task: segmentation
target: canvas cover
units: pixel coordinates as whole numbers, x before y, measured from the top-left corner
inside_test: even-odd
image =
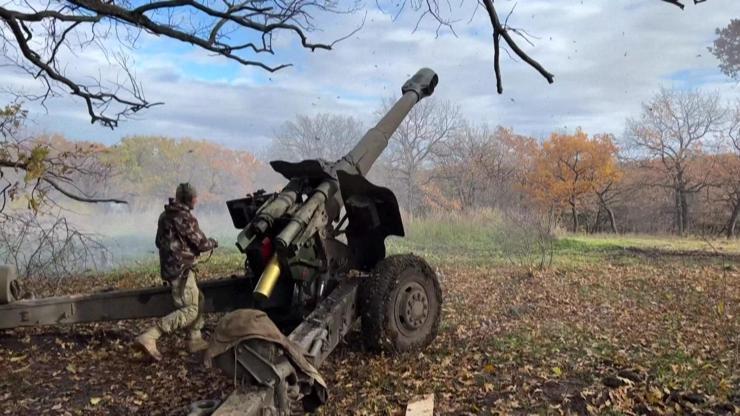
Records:
[[[312,379],[316,396],[322,398],[322,403],[327,396],[326,383],[315,367],[304,357],[304,353],[300,347],[288,339],[276,326],[265,312],[253,309],[239,309],[227,314],[220,320],[212,337],[205,355],[206,365],[210,367],[213,359],[219,355],[225,353],[244,340],[257,339],[271,342],[281,347],[296,369]]]

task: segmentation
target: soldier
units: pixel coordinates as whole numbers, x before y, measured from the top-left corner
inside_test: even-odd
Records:
[[[197,220],[191,211],[197,202],[196,189],[188,183],[182,183],[177,187],[175,200],[170,199],[159,219],[155,243],[159,251],[161,277],[171,285],[174,304],[178,309],[159,320],[156,325],[147,330],[136,338],[136,346],[148,353],[156,360],[163,358],[157,348],[156,342],[162,334],[169,334],[177,330],[187,328],[189,332],[188,350],[193,353],[206,349],[208,344],[202,337],[201,330],[204,324],[202,309],[203,296],[197,287],[195,266],[199,255],[217,247],[216,240],[206,237],[199,227]]]

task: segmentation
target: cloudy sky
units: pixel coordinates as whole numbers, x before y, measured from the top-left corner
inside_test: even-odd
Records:
[[[534,47],[519,42],[557,78],[551,86],[530,67],[503,56],[504,95],[496,95],[492,67],[491,29],[485,13],[468,0],[448,14],[457,21],[454,34],[449,31],[436,32],[437,26],[429,20],[413,31],[418,14],[408,10],[395,19],[391,9],[379,9],[375,1],[368,1],[366,11],[347,16],[317,16],[317,25],[324,30],[312,34],[313,40],[329,42],[364,23],[361,30],[329,51],[310,52],[292,46],[293,37],[281,36],[275,42],[279,52],[272,62],[291,62],[295,66],[272,74],[214,57],[183,44],[146,36],[131,53],[134,69],[150,101],[162,101],[166,104],[146,111],[113,130],[90,124],[83,102],[64,96],[47,103],[48,112],[31,103],[34,129],[49,132],[60,132],[71,138],[102,141],[111,144],[130,134],[150,134],[208,139],[239,148],[260,151],[269,143],[272,132],[283,122],[303,113],[334,112],[358,117],[368,124],[372,122],[383,97],[397,96],[404,79],[424,65],[437,71],[441,80],[435,96],[456,103],[470,122],[510,126],[522,133],[542,138],[551,131],[581,127],[590,133],[607,132],[622,134],[625,118],[638,113],[641,102],[649,98],[661,86],[718,90],[728,99],[740,97],[740,86],[718,72],[716,59],[706,50],[715,37],[715,28],[727,26],[731,18],[740,16],[740,0],[711,0],[699,5],[687,4],[685,11],[657,0],[496,0],[500,15],[504,15],[517,4],[509,23],[534,35]],[[10,68],[1,67],[0,87],[32,90],[38,85]],[[99,53],[83,51],[68,62],[67,72],[77,67],[96,70],[103,60]]]

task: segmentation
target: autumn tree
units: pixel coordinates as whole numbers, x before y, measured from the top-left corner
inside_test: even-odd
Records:
[[[724,28],[716,30],[717,38],[709,49],[717,58],[720,62],[720,68],[723,73],[732,78],[738,78],[740,75],[740,19],[732,19],[728,25]]]
[[[182,182],[191,182],[198,190],[200,203],[207,207],[221,207],[224,200],[243,195],[253,190],[255,174],[259,163],[251,153],[230,149],[209,141],[186,139],[177,140],[172,138],[156,136],[138,136],[124,138],[120,143],[110,149],[107,154],[107,159],[119,172],[113,179],[113,187],[126,195],[141,208],[154,201],[161,202],[172,196],[176,185]]]
[[[431,167],[433,156],[461,125],[462,121],[459,108],[448,101],[438,101],[432,98],[419,102],[402,122],[391,138],[388,147],[382,156],[383,162],[389,170],[391,175],[402,190],[401,199],[406,210],[413,214],[418,212],[421,192],[419,186],[424,184],[422,180],[424,171]],[[392,103],[387,100],[381,113],[385,113]]]
[[[332,161],[342,157],[349,152],[364,134],[362,123],[353,117],[323,113],[312,117],[299,115],[294,121],[285,122],[280,128],[275,131],[269,153],[271,158],[296,161],[319,158]]]
[[[642,104],[642,113],[638,119],[627,119],[626,137],[635,157],[643,159],[642,165],[646,169],[658,169],[662,174],[663,180],[652,185],[669,188],[672,192],[674,200],[674,220],[675,228],[679,235],[683,235],[688,229],[690,222],[690,196],[707,186],[707,174],[712,170],[701,167],[697,162],[703,153],[708,140],[721,131],[725,112],[722,107],[719,94],[663,88],[651,100]]]
[[[569,209],[572,220],[573,231],[577,232],[579,228],[579,213],[588,196],[604,191],[612,183],[619,179],[620,173],[616,157],[617,149],[609,135],[603,135],[589,138],[587,134],[579,129],[573,135],[554,133],[543,144],[535,158],[533,169],[527,174],[526,191],[537,200],[558,210]]]
[[[618,233],[615,211],[612,206],[622,191],[619,186],[623,176],[623,172],[618,160],[618,150],[615,144],[615,138],[611,135],[606,134],[594,137],[592,140],[596,141],[596,151],[605,153],[600,156],[601,169],[596,169],[589,172],[590,175],[596,175],[588,178],[593,184],[592,190],[597,199],[598,207],[593,229],[597,230],[599,226],[602,213],[606,215],[611,232]]]

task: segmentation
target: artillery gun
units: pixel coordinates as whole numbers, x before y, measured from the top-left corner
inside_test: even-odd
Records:
[[[369,182],[365,176],[386,147],[392,134],[417,102],[433,93],[439,78],[431,69],[420,70],[403,85],[401,97],[376,125],[368,131],[348,154],[337,161],[309,160],[298,162],[272,161],[271,167],[288,180],[287,186],[277,193],[257,192],[226,203],[234,225],[239,231],[236,246],[246,256],[244,276],[207,281],[200,284],[205,298],[205,312],[226,312],[245,308],[263,310],[277,328],[312,366],[319,367],[359,319],[364,344],[373,351],[402,352],[425,347],[436,337],[441,315],[441,289],[433,269],[421,258],[410,254],[386,256],[385,240],[389,235],[404,236],[404,231],[398,203],[392,191]],[[299,408],[310,411],[326,398],[313,393],[316,380],[306,375],[290,354],[265,340],[250,339],[235,344],[214,359],[217,365],[239,382],[239,387],[223,403],[197,402],[192,405],[192,414],[239,415],[287,415]],[[0,267],[0,328],[142,318],[166,315],[173,307],[168,289],[156,288],[28,300],[13,301],[13,275],[9,269]]]

